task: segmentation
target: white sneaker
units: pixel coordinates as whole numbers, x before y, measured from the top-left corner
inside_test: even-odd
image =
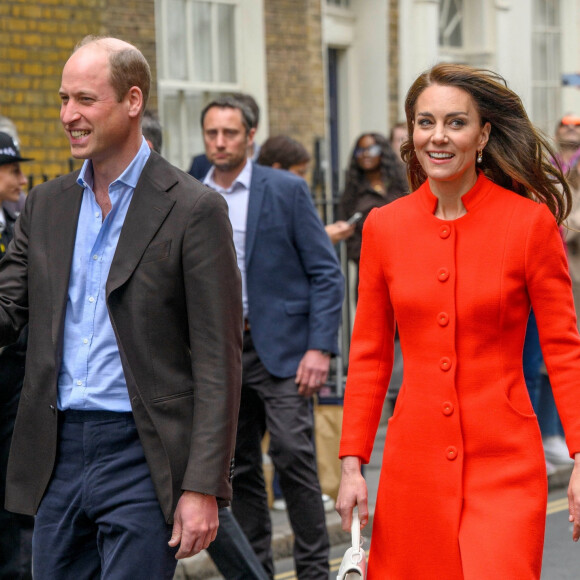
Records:
[[[285,499],[281,498],[277,499],[275,499],[272,504],[272,510],[277,511],[286,511],[287,507]]]
[[[325,513],[329,513],[333,511],[335,507],[335,503],[332,497],[326,494],[322,494],[322,500]]]
[[[550,436],[543,439],[543,444],[546,460],[555,465],[568,465],[573,463],[573,461],[570,457],[564,438],[556,435],[557,436]]]

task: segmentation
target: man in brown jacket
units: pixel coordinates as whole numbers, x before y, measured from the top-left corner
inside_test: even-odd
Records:
[[[195,554],[214,540],[218,524],[217,507],[229,501],[241,375],[242,312],[240,279],[226,204],[220,197],[165,161],[148,147],[141,133],[141,118],[149,93],[150,71],[144,56],[132,45],[113,38],[89,38],[81,42],[64,67],[61,88],[61,120],[74,157],[86,160],[81,170],[33,188],[15,229],[14,238],[0,267],[0,345],[13,342],[26,322],[30,323],[26,374],[14,433],[7,479],[6,508],[17,513],[37,514],[33,550],[34,578],[172,578],[177,559]]]

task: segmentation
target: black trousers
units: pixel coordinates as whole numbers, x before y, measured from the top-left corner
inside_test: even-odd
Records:
[[[329,575],[328,559],[329,543],[312,439],[313,421],[309,400],[299,395],[294,377],[281,379],[273,376],[267,371],[256,353],[250,333],[246,332],[244,336],[242,391],[236,446],[236,467],[233,482],[233,512],[269,576],[273,579],[274,571],[271,544],[272,529],[263,474],[261,442],[267,428],[270,435],[270,455],[274,464],[287,505],[289,519],[295,536],[294,555],[297,576],[301,580],[327,580]]]

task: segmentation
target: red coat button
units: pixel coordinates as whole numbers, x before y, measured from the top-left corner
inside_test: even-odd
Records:
[[[437,320],[439,325],[443,327],[447,326],[449,322],[449,317],[447,313],[445,312],[440,312],[437,316]]]
[[[442,282],[446,282],[449,277],[449,270],[446,268],[439,268],[437,276],[439,281]]]
[[[449,446],[446,450],[446,456],[448,460],[452,461],[456,459],[458,454],[458,449],[454,446]]]
[[[439,234],[442,239],[447,239],[449,236],[451,232],[451,227],[448,225],[442,225],[439,230]]]
[[[450,358],[446,357],[442,357],[440,360],[440,366],[441,370],[446,371],[450,370],[451,368],[451,362]]]
[[[445,416],[449,416],[453,414],[454,410],[454,407],[452,403],[448,401],[447,401],[442,404],[442,411]]]

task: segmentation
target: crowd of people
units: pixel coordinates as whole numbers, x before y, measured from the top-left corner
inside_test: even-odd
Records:
[[[546,477],[557,463],[572,465],[568,504],[574,542],[580,539],[580,409],[576,386],[580,360],[577,308],[580,302],[580,117],[563,115],[552,143],[533,127],[520,100],[498,74],[461,65],[439,64],[418,76],[405,100],[406,121],[394,125],[389,136],[366,131],[354,141],[335,222],[323,225],[307,185],[311,156],[303,145],[286,134],[255,142],[261,111],[252,96],[236,92],[207,102],[200,119],[205,151],[194,157],[188,176],[162,157],[163,130],[156,115],[147,108],[152,73],[139,49],[117,38],[87,36],[77,45],[62,71],[60,118],[74,158],[84,161],[81,169],[24,192],[26,181],[16,127],[0,118],[0,413],[0,501],[0,577],[48,580],[80,577],[173,578],[177,561],[207,549],[225,579],[263,580],[274,577],[270,508],[262,463],[264,435],[294,536],[293,554],[298,579],[326,580],[329,575],[329,542],[314,443],[313,397],[327,381],[338,346],[345,283],[335,245],[343,241],[358,276],[357,310],[348,365],[341,443],[342,478],[336,504],[346,531],[357,507],[363,528],[370,514],[363,465],[369,461],[386,396],[394,398],[373,528],[367,579],[445,577],[539,578],[545,525]],[[403,385],[387,394],[393,364],[405,364]]]

